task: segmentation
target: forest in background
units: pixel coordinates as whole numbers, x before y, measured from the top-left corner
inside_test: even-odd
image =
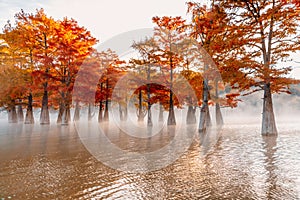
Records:
[[[187,12],[191,22],[187,23],[183,17],[174,17],[164,16],[151,18],[155,26],[153,36],[131,43],[138,56],[127,61],[120,59],[114,50],[110,49],[99,52],[94,46],[100,42],[87,30],[78,24],[76,20],[66,18],[58,20],[48,16],[42,8],[34,13],[27,13],[21,11],[15,15],[15,21],[6,23],[0,36],[0,107],[8,113],[8,123],[23,122],[30,125],[35,121],[33,111],[35,107],[40,109],[40,124],[50,124],[49,109],[57,110],[58,114],[56,122],[66,124],[71,122],[71,107],[74,111],[73,121],[80,120],[80,108],[85,107],[89,109],[88,118],[92,119],[91,107],[98,106],[98,122],[108,121],[110,105],[115,86],[124,76],[128,75],[125,89],[134,90],[134,95],[130,97],[126,90],[119,96],[115,96],[119,107],[120,120],[126,121],[128,113],[127,102],[132,101],[136,108],[136,114],[139,121],[147,120],[147,125],[151,126],[158,120],[152,121],[151,108],[155,103],[159,105],[160,113],[168,112],[168,125],[176,125],[176,118],[174,108],[187,108],[186,124],[197,123],[196,108],[200,109],[199,124],[199,131],[206,131],[211,124],[210,107],[214,106],[217,126],[222,126],[223,120],[221,108],[228,107],[234,108],[241,104],[240,97],[262,91],[264,96],[256,101],[263,101],[262,134],[277,134],[272,97],[274,93],[285,93],[299,96],[299,81],[288,77],[293,67],[278,64],[290,60],[289,54],[300,50],[299,19],[298,1],[271,0],[267,1],[256,0],[252,1],[214,0],[209,6],[194,2],[187,2]],[[73,97],[73,89],[81,66],[88,68],[81,75],[81,85],[76,87],[80,95]],[[98,83],[96,88],[91,85],[90,81],[96,79]],[[92,102],[87,96],[94,96]],[[22,109],[26,110],[25,116]]]

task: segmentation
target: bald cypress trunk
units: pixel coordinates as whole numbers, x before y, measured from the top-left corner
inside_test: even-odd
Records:
[[[108,109],[109,105],[109,101],[108,103],[109,99],[109,82],[107,77],[106,82],[106,97],[105,104],[104,119],[103,117],[104,121],[109,121],[109,109],[108,111],[109,107]]]
[[[76,101],[74,114],[73,121],[79,121],[80,119],[80,108],[79,103],[80,102]]]
[[[61,102],[59,106],[59,110],[57,120],[57,124],[61,124],[62,122],[63,115],[64,111],[64,106],[62,102]]]
[[[100,100],[99,105],[98,120],[98,122],[102,122],[103,120],[103,102],[104,101]]]
[[[224,123],[221,111],[220,104],[218,103],[217,102],[215,106],[216,112],[216,123],[218,127],[219,125],[219,127],[223,125]]]
[[[199,132],[205,132],[207,129],[211,124],[211,120],[209,112],[208,100],[209,92],[208,83],[207,79],[204,79],[203,84],[203,101],[202,106],[200,112],[199,130]]]
[[[18,121],[23,123],[24,121],[24,115],[22,105],[18,105],[17,108],[17,115]]]
[[[138,104],[138,109],[137,113],[138,121],[143,121],[145,116],[145,113],[143,107],[143,103],[142,105],[143,101],[142,95],[142,91],[140,88],[138,98],[139,103]]]
[[[275,135],[277,134],[277,130],[275,120],[273,108],[272,95],[271,90],[270,83],[268,83],[264,85],[264,93],[263,104],[262,129],[262,135]]]
[[[152,106],[150,101],[151,95],[150,86],[149,81],[150,83],[151,74],[150,65],[148,65],[147,72],[147,80],[148,84],[147,85],[147,126],[151,127],[152,125],[153,127],[152,119],[151,106]]]
[[[25,124],[34,124],[33,108],[33,99],[32,94],[31,92],[28,96],[28,101],[26,114],[25,119]]]
[[[164,109],[162,104],[160,101],[159,108],[159,117],[158,118],[159,122],[163,122],[164,118],[163,115]]]
[[[16,109],[14,104],[13,104],[9,106],[7,110],[8,112],[8,122],[11,123],[17,123],[18,121]]]
[[[196,107],[195,107],[191,105],[189,105],[188,108],[186,122],[188,124],[195,124],[196,122],[196,114],[195,116],[196,111]]]
[[[47,86],[44,86],[44,90],[42,102],[42,105],[40,117],[40,123],[41,125],[46,124],[50,124],[50,116],[48,108],[48,95]]]
[[[220,127],[224,124],[222,115],[220,105],[218,102],[219,98],[218,83],[218,81],[216,81],[215,84],[215,89],[216,93],[215,94],[217,101],[216,106],[215,104],[216,123],[219,128]]]
[[[172,92],[173,88],[173,69],[172,56],[170,59],[170,91],[169,108],[169,112],[167,124],[170,125],[176,125],[176,121],[175,117],[174,108],[173,91]]]
[[[93,117],[92,110],[92,106],[90,102],[88,105],[88,121],[91,121]]]

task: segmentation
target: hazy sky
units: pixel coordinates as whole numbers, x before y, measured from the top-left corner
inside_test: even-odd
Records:
[[[0,27],[3,27],[7,20],[13,20],[14,14],[22,9],[26,12],[35,12],[35,9],[40,8],[44,8],[47,15],[55,18],[56,19],[61,19],[66,16],[71,17],[78,21],[79,25],[83,26],[92,32],[93,36],[100,40],[100,43],[109,39],[116,35],[129,31],[142,28],[149,28],[153,27],[151,19],[154,16],[161,16],[165,15],[170,16],[182,16],[187,19],[186,12],[187,8],[185,4],[186,0],[0,0]],[[291,76],[294,77],[300,78],[300,64],[290,63],[284,63],[288,66],[293,66],[298,65],[299,67],[294,69]],[[299,55],[295,55],[294,59],[300,61]],[[199,0],[203,2],[207,2],[207,0]]]
[[[2,28],[8,19],[12,20],[15,13],[23,9],[27,12],[35,12],[35,9],[43,7],[47,15],[55,18],[56,19],[61,19],[65,16],[71,17],[78,21],[80,25],[85,27],[92,32],[92,34],[102,42],[110,38],[115,35],[128,31],[141,28],[151,28],[152,26],[151,18],[156,15],[161,16],[165,15],[170,16],[186,16],[186,0],[109,0],[0,0],[0,25]]]

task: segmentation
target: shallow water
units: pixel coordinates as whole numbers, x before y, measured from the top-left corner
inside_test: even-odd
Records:
[[[172,164],[162,169],[146,173],[131,173],[119,171],[108,167],[97,160],[87,151],[73,125],[67,126],[50,125],[50,126],[12,124],[0,126],[0,199],[94,199],[243,199],[300,199],[300,133],[298,124],[279,124],[279,137],[262,137],[259,132],[259,125],[226,125],[221,131],[217,141],[207,150],[203,144],[202,137],[197,134],[187,152]],[[143,144],[135,145],[134,138],[112,137],[117,144],[128,150],[135,151],[139,150],[144,151]],[[155,148],[166,145],[172,136],[154,138],[152,142]]]

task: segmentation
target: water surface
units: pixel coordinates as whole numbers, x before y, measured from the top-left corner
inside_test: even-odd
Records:
[[[196,136],[188,151],[172,164],[162,169],[146,173],[126,173],[109,168],[97,160],[87,151],[73,125],[67,126],[51,125],[47,126],[14,124],[0,125],[0,199],[89,199],[93,198],[98,199],[225,199],[300,199],[300,131],[296,124],[279,124],[279,137],[261,137],[258,125],[228,125],[224,127],[218,140],[208,152],[201,140],[200,134]],[[144,152],[143,145],[134,145],[134,138],[124,140],[124,137],[112,137],[117,144],[135,152],[139,148]],[[168,143],[171,137],[154,137],[152,144],[163,145]]]

